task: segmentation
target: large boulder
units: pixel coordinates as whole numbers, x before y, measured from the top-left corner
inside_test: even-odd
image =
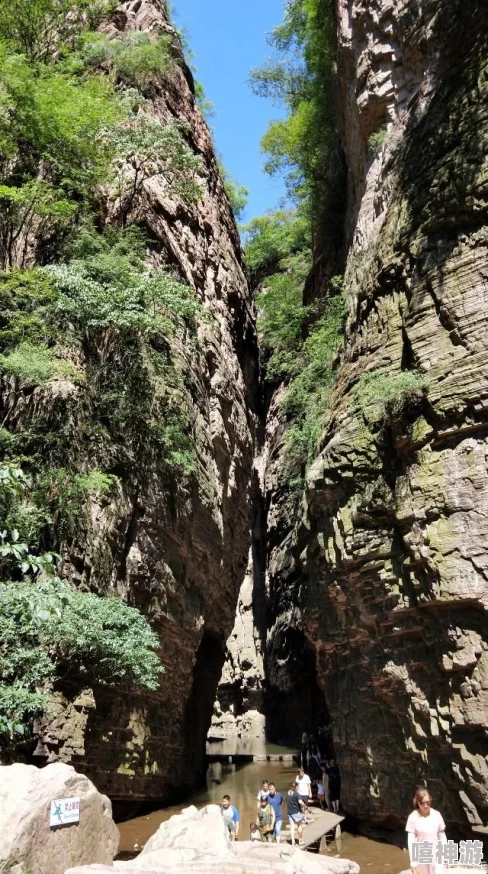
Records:
[[[229,854],[231,845],[229,833],[222,816],[219,805],[211,804],[199,810],[194,806],[187,808],[160,825],[156,833],[148,840],[139,856],[134,860],[134,864],[146,862],[149,853],[154,860],[156,853],[160,853],[161,860],[166,859],[168,849],[176,850],[193,851],[200,857],[204,856],[221,857]],[[185,861],[189,860],[186,854]]]
[[[26,871],[34,871],[38,874],[63,874],[67,867],[94,863],[111,864],[118,848],[119,832],[112,819],[111,804],[107,797],[100,794],[88,778],[77,773],[73,767],[60,763],[53,763],[40,770],[32,765],[18,764],[0,767],[0,870],[6,874],[22,874]],[[80,822],[50,828],[50,813],[51,801],[71,797],[80,798]]]
[[[115,862],[113,868],[101,865],[72,868],[66,874],[152,874],[174,874],[177,868],[187,874],[235,874],[359,874],[359,866],[352,861],[314,855],[284,844],[266,844],[247,842],[230,842],[219,808],[215,805],[209,805],[199,811],[194,807],[188,808],[161,825],[158,830],[146,844],[143,851],[133,861]]]

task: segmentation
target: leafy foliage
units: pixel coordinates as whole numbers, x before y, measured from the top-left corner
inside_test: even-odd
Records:
[[[116,190],[121,202],[121,214],[124,222],[136,196],[140,193],[144,181],[156,175],[163,174],[170,192],[179,195],[188,202],[197,201],[201,195],[201,188],[198,177],[202,170],[201,160],[184,142],[183,135],[186,129],[184,123],[171,123],[164,125],[141,109],[115,131],[108,131],[107,141],[114,149],[118,157],[115,167]]]
[[[161,76],[170,69],[172,62],[170,50],[170,38],[166,35],[157,37],[153,37],[146,33],[136,32],[129,32],[120,35],[117,39],[110,39],[100,33],[88,33],[81,39],[80,54],[85,64],[97,68],[103,65],[108,65],[112,72],[113,80],[122,82],[127,85],[133,85],[142,90],[146,89],[154,76]]]
[[[99,184],[111,184],[114,198],[119,200],[119,218],[124,224],[135,197],[140,193],[145,180],[162,173],[170,191],[189,201],[200,197],[201,160],[185,142],[186,126],[177,123],[163,124],[145,111],[145,101],[138,88],[146,88],[152,77],[165,73],[172,61],[167,37],[131,33],[112,39],[86,31],[94,5],[84,0],[66,14],[65,0],[15,0],[14,5],[25,6],[38,40],[46,39],[51,51],[46,54],[23,46],[7,7],[0,9],[0,267],[23,266],[32,259],[32,247],[54,256],[68,234],[74,218],[94,209]],[[59,24],[60,51],[52,51],[46,20]],[[66,17],[66,35],[59,21]]]
[[[268,63],[251,73],[251,84],[255,93],[272,99],[286,108],[288,112],[286,119],[272,122],[262,140],[262,147],[267,156],[266,170],[270,173],[285,172],[289,193],[315,216],[319,213],[325,190],[329,183],[328,165],[335,146],[335,133],[332,90],[334,57],[333,46],[333,19],[332,6],[319,0],[287,0],[283,23],[272,30],[269,42],[276,55]]]
[[[53,554],[38,555],[28,544],[38,539],[41,528],[47,520],[46,513],[29,500],[28,495],[30,481],[16,463],[1,463],[0,468],[0,513],[3,529],[0,533],[0,578],[18,575],[19,570],[23,573],[45,570],[51,573],[54,569],[54,559]]]
[[[2,267],[23,266],[35,239],[41,244],[57,230],[60,237],[67,232],[74,216],[91,196],[92,188],[108,176],[115,151],[106,132],[121,123],[125,112],[109,81],[96,76],[84,79],[65,74],[53,66],[38,67],[29,64],[24,57],[8,54],[0,42],[0,263]],[[42,179],[38,173],[42,165]]]
[[[40,61],[49,63],[55,56],[55,52],[68,43],[72,43],[77,34],[87,26],[95,27],[100,19],[111,10],[115,4],[105,0],[80,0],[75,4],[70,0],[10,0],[3,4],[0,13],[0,40],[5,40],[11,50],[22,53],[32,62]]]
[[[393,375],[375,372],[367,372],[362,375],[355,389],[355,400],[365,416],[374,420],[380,420],[387,421],[400,415],[410,406],[417,405],[425,394],[428,387],[428,382],[426,377],[418,371],[407,370]]]
[[[295,210],[279,210],[273,213],[254,219],[242,228],[245,241],[245,254],[252,284],[257,285],[264,277],[273,275],[280,267],[280,263],[289,256],[301,252],[310,254],[310,224],[307,218]]]
[[[22,542],[19,527],[1,532],[0,569],[3,580],[0,584],[0,740],[4,745],[32,730],[32,719],[50,704],[48,690],[51,684],[68,673],[84,683],[100,682],[129,689],[156,689],[162,669],[156,651],[159,647],[158,639],[139,611],[126,605],[116,598],[102,598],[92,594],[73,591],[60,578],[44,576],[53,566],[54,557],[50,555],[30,555],[28,543]],[[11,465],[0,465],[0,506],[9,523],[19,522],[22,529],[22,510],[31,507],[27,494],[29,481],[21,469]],[[113,479],[93,470],[79,484],[86,489],[111,488]],[[9,571],[22,576],[15,583],[5,579]]]
[[[102,236],[85,226],[73,244],[72,251],[76,256],[67,263],[42,268],[41,274],[47,277],[57,293],[53,308],[61,325],[74,320],[80,329],[112,327],[122,331],[132,330],[170,336],[178,329],[194,329],[198,318],[204,319],[205,314],[202,306],[190,288],[179,283],[166,270],[159,268],[149,269],[142,259],[145,241],[136,228],[108,229]]]
[[[334,380],[333,360],[337,352],[341,341],[345,311],[343,294],[339,291],[335,295],[322,302],[322,313],[314,324],[299,350],[295,372],[283,400],[283,409],[293,415],[293,423],[288,432],[289,439],[298,452],[306,457],[308,461],[312,461],[319,440]]]
[[[255,220],[247,226],[246,257],[254,281],[261,281],[261,290],[257,297],[259,334],[264,356],[266,379],[274,382],[285,381],[288,385],[281,404],[289,419],[287,434],[292,448],[299,456],[310,461],[317,444],[323,419],[334,380],[333,361],[341,340],[344,317],[344,307],[341,277],[334,277],[330,282],[327,296],[306,307],[303,302],[303,291],[306,279],[311,267],[312,258],[309,246],[310,230],[309,220],[299,211],[278,212]],[[270,275],[263,275],[269,270],[274,270]]]
[[[297,352],[301,346],[305,320],[309,309],[303,305],[303,285],[310,266],[309,256],[302,253],[284,260],[284,272],[274,274],[263,281],[264,288],[258,297],[259,318],[258,325],[262,347],[268,354],[266,361],[266,378],[272,381],[294,374],[298,364]]]
[[[207,96],[202,83],[195,79],[195,99],[200,111],[207,122],[215,115],[215,107],[212,101]]]
[[[50,313],[56,294],[51,279],[39,269],[24,270],[15,269],[0,274],[0,349],[4,351],[14,347],[23,341],[37,346],[55,338],[55,333]]]
[[[46,684],[68,673],[72,679],[77,677],[84,682],[100,682],[126,689],[155,689],[158,685],[158,676],[162,669],[155,651],[159,645],[157,637],[139,611],[124,604],[116,598],[102,598],[95,595],[73,591],[61,580],[54,578],[35,583],[29,580],[18,583],[0,583],[0,678],[2,682],[0,701],[0,735],[25,734],[32,716],[49,705]]]
[[[0,43],[0,157],[6,159],[18,153],[24,169],[34,175],[40,161],[44,164],[44,180],[77,187],[98,181],[106,174],[108,164],[114,154],[102,132],[124,119],[124,111],[108,78],[95,75],[87,78],[67,74],[56,66],[31,66],[23,56],[8,54]],[[15,180],[21,169],[16,167]]]
[[[117,482],[117,477],[94,468],[83,474],[77,474],[67,468],[50,468],[41,475],[32,494],[32,500],[35,505],[47,510],[46,521],[52,531],[56,532],[58,540],[74,534],[81,523],[84,511],[85,500],[89,494],[109,495],[113,492]]]
[[[379,155],[386,140],[388,135],[388,130],[386,126],[372,133],[368,139],[368,149],[370,156],[375,157]]]
[[[39,385],[55,378],[67,377],[79,381],[80,377],[72,363],[56,355],[54,350],[44,346],[34,345],[29,342],[25,341],[6,355],[0,355],[0,370],[16,377],[24,384]]]
[[[286,110],[286,117],[271,123],[262,140],[262,148],[267,157],[265,167],[270,174],[284,173],[289,195],[295,202],[297,211],[281,212],[255,219],[246,229],[246,256],[252,280],[263,288],[258,298],[260,336],[266,353],[265,364],[267,378],[284,381],[287,386],[281,407],[288,416],[287,433],[292,448],[303,461],[310,461],[315,452],[334,379],[334,362],[341,340],[345,315],[341,276],[329,276],[335,266],[339,272],[337,237],[341,234],[343,205],[341,160],[334,111],[334,25],[332,4],[317,0],[287,0],[283,22],[272,31],[269,41],[274,54],[266,64],[251,73],[251,85],[255,93],[271,99]],[[320,242],[320,252],[324,253],[324,238],[328,238],[328,269],[320,271],[320,296],[313,304],[303,305],[304,291],[312,266],[312,251]]]
[[[224,187],[230,202],[234,216],[238,220],[241,218],[248,201],[248,189],[236,182],[230,175],[222,161],[220,159],[218,164]]]

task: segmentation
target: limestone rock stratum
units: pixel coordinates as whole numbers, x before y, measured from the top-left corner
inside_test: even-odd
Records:
[[[63,874],[67,865],[111,864],[118,848],[119,832],[112,819],[111,803],[107,797],[100,794],[88,778],[79,774],[70,766],[60,763],[49,765],[42,769],[18,763],[10,766],[0,766],[0,869],[7,874],[23,874],[27,871],[35,871],[39,874]],[[80,798],[80,822],[50,829],[50,813],[51,801],[71,797]]]
[[[301,635],[316,658],[317,677],[331,716],[335,746],[342,771],[344,808],[362,821],[391,828],[403,827],[417,783],[426,781],[453,835],[486,825],[488,814],[487,716],[488,710],[488,380],[487,283],[488,131],[488,9],[484,0],[370,0],[337,1],[338,103],[347,177],[345,242],[348,253],[345,280],[349,317],[319,454],[308,472],[304,504],[299,509],[283,500],[287,477],[275,455],[280,452],[280,430],[268,434],[271,446],[266,489],[273,495],[268,515],[274,527],[267,560],[273,622],[268,641],[268,674],[276,695],[300,692],[300,670],[295,671],[297,635]]]

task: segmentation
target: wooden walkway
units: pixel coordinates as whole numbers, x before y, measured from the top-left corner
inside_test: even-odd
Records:
[[[310,824],[303,827],[303,837],[304,843],[301,848],[307,849],[321,840],[326,835],[330,832],[335,832],[335,830],[344,819],[344,817],[328,811],[324,811],[316,808],[310,808],[313,820]],[[282,836],[285,841],[291,841],[291,835],[289,827],[282,831]],[[298,841],[297,836],[297,831],[295,826],[295,840]]]

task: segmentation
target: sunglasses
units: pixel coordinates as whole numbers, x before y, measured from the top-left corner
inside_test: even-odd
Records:
[[[431,802],[429,801],[421,801],[420,803],[419,801],[419,806],[431,806]]]

